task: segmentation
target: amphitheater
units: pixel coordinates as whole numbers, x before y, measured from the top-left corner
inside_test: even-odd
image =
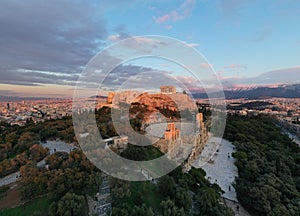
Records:
[[[207,130],[202,121],[200,125],[190,122],[175,122],[171,123],[163,122],[150,124],[145,130],[148,136],[156,138],[157,140],[154,145],[159,148],[162,152],[168,156],[168,158],[174,161],[179,165],[183,164],[183,169],[187,171],[191,168],[193,162],[199,157],[205,146],[209,138]],[[168,128],[168,124],[175,124],[176,129],[180,129],[180,136],[175,139],[170,139],[165,135]]]

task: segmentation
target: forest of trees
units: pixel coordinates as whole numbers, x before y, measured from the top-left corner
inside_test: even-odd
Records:
[[[98,192],[98,187],[101,183],[101,173],[86,157],[80,150],[70,152],[70,154],[58,152],[46,158],[46,163],[49,165],[48,169],[44,168],[38,168],[32,163],[28,163],[24,166],[21,167],[22,181],[21,194],[21,198],[25,200],[31,200],[37,197],[46,196],[50,199],[52,203],[49,210],[48,215],[58,216],[72,215],[86,215],[87,208],[87,204],[85,201],[85,195],[88,194],[93,196]],[[47,215],[45,212],[40,215]]]
[[[116,179],[111,180],[111,189],[113,205],[112,213],[116,216],[122,215],[127,216],[138,216],[142,215],[149,216],[181,216],[196,215],[200,216],[204,215],[219,216],[233,216],[233,212],[223,204],[221,202],[221,196],[222,192],[220,188],[217,184],[210,184],[205,178],[205,172],[201,169],[192,168],[189,173],[182,173],[181,167],[179,167],[168,175],[162,177],[155,183],[147,181],[145,182],[129,182]]]
[[[46,158],[47,168],[37,168],[35,163],[48,156],[48,150],[39,145],[40,141],[59,139],[71,143],[76,141],[73,129],[72,119],[68,117],[60,120],[51,120],[41,123],[28,122],[25,127],[11,126],[4,123],[0,123],[0,175],[6,175],[19,169],[21,170],[22,178],[21,197],[25,200],[30,200],[42,196],[47,196],[52,202],[47,215],[85,215],[87,211],[85,198],[86,194],[94,195],[98,190],[101,180],[101,173],[86,157],[81,150],[73,150],[70,154],[58,152]],[[269,216],[284,215],[300,215],[300,149],[287,135],[283,135],[270,117],[262,116],[254,117],[228,116],[225,134],[225,138],[233,142],[237,150],[233,155],[236,159],[239,175],[235,183],[238,199],[245,208],[255,215],[265,215]],[[188,173],[183,173],[180,166],[169,174],[153,182],[128,182],[112,178],[110,179],[113,210],[112,215],[143,215],[147,216],[158,215],[163,216],[200,215],[233,215],[233,212],[220,202],[222,191],[218,185],[209,183],[205,178],[205,170],[192,168]],[[153,146],[139,147],[130,144],[127,149],[121,153],[123,157],[134,160],[149,160],[161,156],[161,152]],[[110,108],[104,107],[96,111],[97,124],[102,136],[107,137],[115,136],[116,132],[111,121]],[[137,119],[132,121],[133,126],[140,126]],[[2,197],[6,192],[7,188],[3,188]],[[138,111],[138,107],[133,107]],[[122,128],[126,132],[127,128]],[[80,117],[85,118],[84,114]]]
[[[267,116],[260,115],[256,117],[229,116],[226,127],[225,138],[233,142],[237,149],[233,156],[237,159],[236,164],[238,168],[239,177],[236,180],[236,189],[238,198],[242,204],[246,208],[255,215],[270,216],[284,215],[289,216],[300,215],[300,149],[288,136],[281,133],[280,128],[276,126],[271,118]]]
[[[47,121],[34,124],[33,122],[29,122],[24,126],[11,126],[5,123],[1,122],[0,125],[0,161],[5,159],[10,158],[22,153],[30,148],[33,144],[38,144],[42,141],[59,139],[68,143],[74,142],[76,141],[74,133],[72,120],[71,117],[64,117],[63,119],[55,120],[47,120]]]
[[[37,162],[43,159],[48,154],[48,150],[43,148],[39,143],[48,140],[54,140],[59,139],[68,143],[75,142],[76,140],[73,129],[72,119],[70,117],[66,117],[59,120],[49,120],[42,123],[42,122],[35,124],[33,122],[29,122],[24,126],[11,126],[8,124],[1,122],[0,125],[0,177],[4,176],[17,171],[22,166],[31,161]]]
[[[182,167],[179,167],[169,174],[158,179],[153,182],[148,181],[144,182],[129,182],[111,178],[111,185],[112,203],[113,207],[112,211],[113,215],[117,216],[121,215],[128,216],[138,216],[142,215],[149,216],[181,216],[196,215],[200,216],[204,215],[217,216],[230,216],[234,213],[221,202],[222,189],[216,184],[212,184],[204,178],[206,174],[204,170],[192,168],[188,173],[182,173]],[[162,154],[159,150],[152,146],[140,147],[129,145],[129,148],[122,153],[122,156],[128,159],[137,160],[149,160],[157,157]]]

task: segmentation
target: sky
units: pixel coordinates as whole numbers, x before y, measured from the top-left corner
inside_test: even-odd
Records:
[[[129,37],[149,35],[157,35],[169,37],[181,41],[187,46],[201,53],[207,61],[198,65],[199,69],[210,65],[225,88],[236,88],[259,85],[270,85],[300,83],[300,1],[296,0],[164,0],[143,1],[131,0],[90,1],[86,0],[55,0],[49,1],[29,0],[25,1],[17,0],[0,0],[0,95],[23,96],[71,97],[77,81],[82,71],[93,57],[99,52],[116,43]],[[170,63],[161,61],[145,59],[143,61],[127,63],[124,68],[135,70],[142,67],[146,70],[168,71],[182,76],[183,69]],[[124,74],[124,70],[119,70],[119,74]]]

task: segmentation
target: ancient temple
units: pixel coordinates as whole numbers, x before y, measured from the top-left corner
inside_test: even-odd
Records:
[[[162,86],[160,87],[161,93],[162,94],[175,94],[176,92],[176,87],[172,86]]]

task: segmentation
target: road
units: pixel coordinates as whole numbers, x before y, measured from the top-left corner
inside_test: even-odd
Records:
[[[49,152],[50,154],[54,154],[56,152],[64,152],[69,153],[73,150],[77,149],[78,148],[74,146],[61,141],[48,141],[44,143],[40,143],[45,147],[49,148]],[[13,183],[21,179],[21,175],[19,171],[4,177],[0,179],[0,187]],[[41,167],[45,166],[45,160],[43,160],[37,163],[37,167]]]

